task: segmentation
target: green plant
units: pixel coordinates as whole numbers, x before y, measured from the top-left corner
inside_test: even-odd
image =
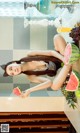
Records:
[[[74,110],[76,108],[77,98],[75,94],[75,92],[66,91],[65,88],[67,86],[65,86],[61,88],[62,93],[65,97],[67,102],[67,105],[68,103],[70,108],[71,106]]]

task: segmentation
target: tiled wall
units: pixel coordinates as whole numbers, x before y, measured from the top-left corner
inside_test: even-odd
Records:
[[[53,37],[56,33],[56,28],[51,26],[45,27],[39,25],[35,25],[29,26],[26,28],[24,28],[24,19],[22,18],[11,18],[5,17],[7,18],[0,18],[0,65],[16,59],[19,59],[27,55],[28,50],[33,50],[37,49],[35,50],[40,49],[40,50],[53,49]],[[33,86],[30,83],[27,79],[25,75],[21,75],[13,77],[2,77],[1,72],[0,73],[0,95],[11,95],[12,89],[17,86],[18,86],[24,90],[28,88],[30,88],[30,86]],[[45,90],[44,89],[42,93],[42,91],[38,91],[31,94],[31,96],[49,96],[49,93]]]

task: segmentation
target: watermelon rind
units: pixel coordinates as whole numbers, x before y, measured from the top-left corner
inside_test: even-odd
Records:
[[[64,57],[64,60],[65,64],[72,64],[77,61],[80,57],[80,51],[78,47],[74,44],[72,44],[68,43],[65,49],[65,50],[64,54],[66,51],[66,49],[68,45],[70,46],[71,50],[71,55],[67,55],[69,56],[69,59],[66,63],[65,58],[67,57]]]
[[[72,64],[77,61],[80,57],[80,52],[78,47],[74,44],[72,44],[71,47],[72,47],[72,51],[69,61],[70,64]]]
[[[80,98],[80,90],[79,88],[76,92],[75,90],[75,94],[77,98]]]
[[[66,88],[64,89],[68,91],[75,91],[78,90],[78,87],[79,87],[79,79],[80,79],[80,75],[78,74],[78,72],[74,71],[72,71],[68,82]],[[71,86],[71,81],[72,80],[71,77],[73,75],[74,76],[77,83],[77,86],[75,86],[75,82],[72,82],[72,86]],[[70,86],[72,87],[72,86],[75,86],[75,88],[73,89],[71,88],[71,89],[69,88]]]

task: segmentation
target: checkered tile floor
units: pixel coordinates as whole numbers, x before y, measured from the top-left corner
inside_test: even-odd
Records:
[[[7,63],[9,61],[16,60],[21,58],[27,55],[27,52],[30,50],[39,50],[53,49],[53,37],[56,33],[56,28],[51,26],[45,27],[43,27],[39,25],[33,25],[29,26],[26,28],[24,28],[24,23],[23,25],[24,19],[25,18],[21,18],[5,17],[0,17],[0,65]],[[0,73],[0,96],[12,96],[12,91],[14,87],[18,86],[23,90],[30,88],[32,86],[34,86],[34,84],[29,84],[31,83],[27,80],[25,75],[21,75],[13,77],[2,77],[1,70]],[[52,91],[50,88],[46,90],[37,91],[30,94],[30,96],[62,96],[61,92],[60,91],[56,92]]]

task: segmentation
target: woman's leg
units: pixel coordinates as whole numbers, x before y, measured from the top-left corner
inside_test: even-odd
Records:
[[[61,89],[62,86],[64,82],[65,81],[68,74],[71,69],[72,66],[70,65],[64,65],[61,69],[59,73],[57,74],[53,80],[52,86],[50,87],[54,90],[58,90]]]
[[[53,90],[57,90],[60,89],[64,82],[71,68],[71,65],[65,65],[60,69],[62,70],[58,73],[57,74],[53,80],[53,83],[51,87]],[[64,55],[64,51],[67,44],[63,37],[60,35],[55,35],[53,39],[54,45],[56,51],[60,52],[60,54]]]
[[[53,40],[54,46],[56,51],[60,52],[60,54],[64,55],[64,51],[67,44],[65,40],[61,35],[58,34],[54,36]]]

